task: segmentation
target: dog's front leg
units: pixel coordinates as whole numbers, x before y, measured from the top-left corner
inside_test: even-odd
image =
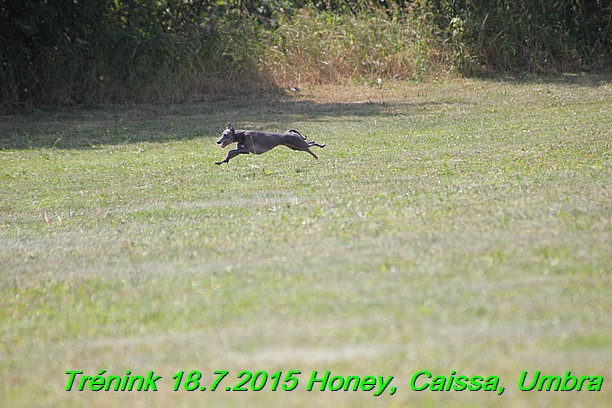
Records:
[[[229,160],[240,154],[248,154],[249,152],[245,150],[241,149],[237,149],[233,150],[230,150],[227,155],[225,159],[221,161],[215,162],[215,164],[219,165],[223,163],[229,163]]]

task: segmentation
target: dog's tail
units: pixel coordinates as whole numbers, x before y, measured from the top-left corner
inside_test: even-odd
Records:
[[[289,131],[288,129],[288,133],[295,133],[297,134],[305,140],[308,138],[300,134],[297,130],[293,129],[290,129]]]

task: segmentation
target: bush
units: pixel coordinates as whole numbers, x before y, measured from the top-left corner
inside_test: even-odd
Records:
[[[533,71],[576,70],[606,67],[612,62],[610,36],[612,5],[604,0],[471,0],[329,0],[324,2],[307,0],[101,0],[92,1],[79,0],[0,0],[0,106],[10,110],[49,105],[66,105],[83,103],[184,101],[214,93],[224,94],[306,83],[329,83],[362,79],[370,81],[388,77],[420,79],[455,74],[469,75],[478,67],[498,71]]]
[[[266,48],[265,66],[278,84],[287,85],[302,83],[334,83],[356,79],[399,78],[403,79],[446,74],[453,70],[453,61],[447,57],[448,51],[442,41],[433,33],[424,9],[390,13],[381,9],[373,9],[351,13],[320,12],[312,6],[290,17],[282,19],[278,29],[273,32],[268,40],[270,47]]]
[[[453,20],[461,22],[464,31],[463,42],[480,66],[496,71],[519,71],[538,72],[606,68],[611,61],[612,44],[610,39],[612,34],[612,4],[605,0],[474,0],[470,1],[440,0],[427,2],[429,9],[437,18],[438,25],[443,28],[453,24]]]
[[[245,14],[238,8],[206,2],[190,3],[178,0],[169,1],[147,0],[116,0],[80,1],[6,1],[0,4],[0,60],[4,62],[0,68],[0,103],[10,110],[49,105],[66,105],[83,103],[136,102],[183,100],[223,88],[233,91],[237,89],[259,89],[270,85],[271,81],[261,76],[258,65],[262,44],[259,40],[261,28],[257,20]]]

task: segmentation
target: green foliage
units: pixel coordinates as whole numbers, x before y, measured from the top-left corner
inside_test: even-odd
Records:
[[[122,0],[76,1],[69,2],[51,1],[8,2],[2,5],[0,19],[1,58],[0,83],[3,104],[17,108],[49,104],[70,104],[86,102],[116,102],[180,99],[187,95],[211,92],[220,82],[254,88],[268,82],[259,79],[255,62],[260,48],[258,22],[242,13],[239,2],[186,2],[178,0]]]
[[[501,0],[488,1],[478,0],[471,2],[466,14],[466,39],[472,49],[476,50],[481,61],[485,66],[499,70],[547,71],[552,70],[573,70],[588,65],[605,66],[605,61],[610,61],[611,53],[612,6],[606,0],[521,0],[517,1]]]
[[[349,80],[379,81],[385,78],[422,78],[443,74],[453,69],[453,62],[445,56],[452,51],[435,34],[429,21],[430,15],[421,7],[409,11],[374,9],[352,13],[337,13],[329,11],[319,11],[311,6],[290,17],[280,21],[279,27],[269,41],[271,46],[265,60],[277,83],[285,85],[300,83],[337,83]]]
[[[610,31],[612,7],[603,0],[511,1],[401,0],[191,0],[72,0],[0,0],[0,105],[10,110],[37,106],[108,102],[183,101],[213,93],[231,93],[265,89],[297,81],[336,82],[359,78],[421,78],[456,72],[467,74],[480,67],[496,70],[527,71],[573,70],[610,66],[612,48]]]

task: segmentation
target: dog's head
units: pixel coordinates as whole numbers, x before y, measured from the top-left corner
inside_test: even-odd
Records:
[[[221,147],[221,148],[225,148],[228,144],[235,142],[236,142],[235,135],[235,130],[231,123],[229,122],[228,122],[225,129],[222,134],[220,138],[218,139],[216,143],[222,146]]]

